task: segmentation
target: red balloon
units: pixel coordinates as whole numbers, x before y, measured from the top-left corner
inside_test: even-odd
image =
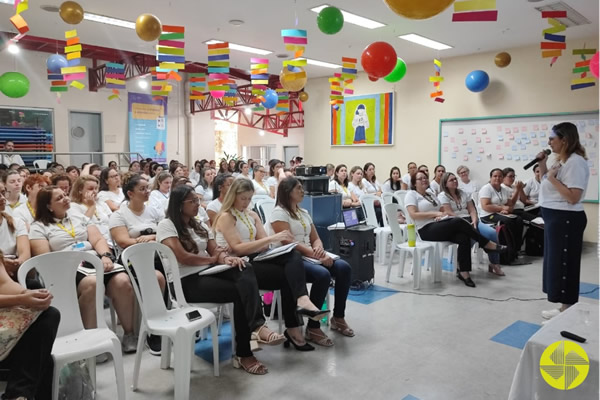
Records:
[[[374,82],[378,81],[379,78],[371,76],[368,77],[370,81]]]
[[[590,70],[593,75],[597,78],[599,78],[599,66],[600,62],[599,57],[600,53],[598,51],[592,58],[590,62]]]
[[[397,56],[393,46],[385,42],[374,42],[367,46],[363,52],[361,58],[361,64],[365,72],[371,77],[378,78],[382,78],[390,74],[396,66],[397,60]]]

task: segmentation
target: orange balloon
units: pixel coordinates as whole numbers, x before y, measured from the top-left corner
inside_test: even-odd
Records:
[[[498,67],[503,68],[507,66],[511,63],[511,57],[509,53],[505,52],[500,52],[502,53],[498,53],[495,57],[495,63]]]
[[[75,25],[80,23],[84,17],[84,12],[82,7],[77,3],[73,1],[67,1],[62,3],[59,9],[59,14],[63,21],[69,24]]]
[[[452,4],[455,0],[384,0],[388,7],[398,15],[411,19],[426,19],[437,15],[442,12]]]
[[[135,24],[136,32],[139,38],[145,41],[153,41],[157,40],[160,36],[162,32],[162,26],[160,20],[155,16],[151,14],[141,14],[137,19]]]

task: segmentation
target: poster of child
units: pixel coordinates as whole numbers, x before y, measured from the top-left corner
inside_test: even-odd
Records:
[[[356,144],[366,143],[365,133],[369,126],[369,121],[364,104],[359,104],[356,109],[352,123],[352,127],[354,128],[354,139],[353,143]]]

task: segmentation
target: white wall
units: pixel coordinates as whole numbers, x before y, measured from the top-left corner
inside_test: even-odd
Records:
[[[446,103],[440,104],[430,99],[429,95],[433,87],[427,78],[434,73],[433,62],[409,65],[407,74],[402,81],[392,84],[383,80],[373,83],[362,73],[355,82],[355,95],[392,91],[396,92],[395,117],[395,145],[391,147],[330,147],[330,135],[329,86],[326,78],[310,79],[305,89],[310,95],[310,100],[304,104],[305,116],[306,163],[318,164],[331,163],[335,164],[344,163],[350,167],[372,162],[376,165],[378,177],[385,178],[392,166],[397,165],[405,174],[408,161],[413,161],[429,165],[430,169],[438,163],[439,119],[452,118],[598,110],[598,86],[574,91],[570,91],[571,70],[578,58],[569,54],[571,48],[581,47],[585,42],[587,48],[598,48],[598,37],[569,43],[569,49],[551,69],[548,60],[541,58],[538,46],[505,50],[512,55],[512,64],[503,70],[494,65],[494,53],[486,53],[448,59],[442,58],[442,75],[445,79],[441,85]],[[486,91],[479,94],[470,92],[465,88],[464,81],[467,74],[476,68],[487,71],[492,81]],[[589,222],[585,234],[584,240],[598,242],[598,204],[585,204]]]
[[[304,153],[305,142],[304,137],[304,128],[296,128],[288,130],[288,137],[270,132],[265,132],[264,136],[259,136],[259,129],[250,128],[242,126],[238,126],[238,144],[239,150],[238,154],[242,155],[242,146],[258,146],[275,145],[275,153],[273,158],[276,158],[282,160],[284,155],[284,146],[299,146],[299,153],[302,157]],[[286,167],[289,163],[289,160],[286,160]]]

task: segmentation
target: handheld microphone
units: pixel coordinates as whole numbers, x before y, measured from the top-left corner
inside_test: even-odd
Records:
[[[541,158],[535,158],[535,159],[526,164],[523,168],[526,170],[533,166],[534,165],[538,162],[541,161]],[[546,149],[542,151],[547,155],[550,155],[552,150]]]

